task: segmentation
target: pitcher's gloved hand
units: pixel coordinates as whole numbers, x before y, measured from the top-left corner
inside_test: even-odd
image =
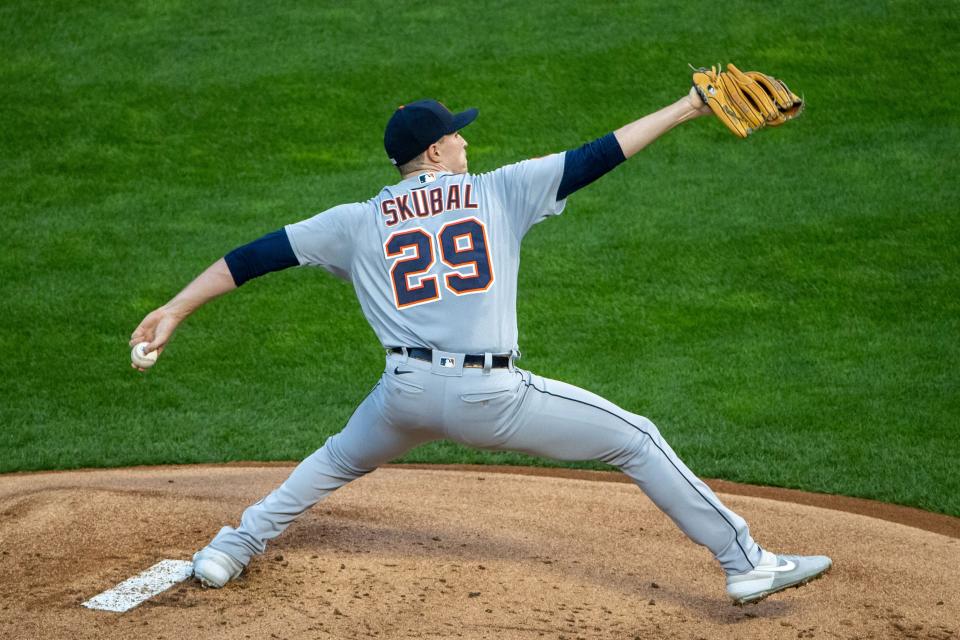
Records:
[[[791,91],[782,81],[759,72],[743,72],[730,63],[725,72],[715,67],[694,69],[692,78],[694,87],[700,97],[720,120],[738,137],[745,138],[753,132],[767,125],[778,126],[800,114],[804,106],[803,100]]]

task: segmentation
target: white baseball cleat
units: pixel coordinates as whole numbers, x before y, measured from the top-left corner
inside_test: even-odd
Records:
[[[821,556],[776,555],[764,550],[761,561],[751,572],[727,577],[727,592],[734,600],[736,604],[755,603],[778,591],[793,587],[798,587],[821,576],[831,568],[832,562],[829,557]]]
[[[221,588],[228,582],[240,575],[244,566],[227,554],[208,546],[193,555],[193,575],[205,587]]]

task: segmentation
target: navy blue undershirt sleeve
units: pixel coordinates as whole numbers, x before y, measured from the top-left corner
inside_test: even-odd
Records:
[[[224,257],[235,283],[238,287],[250,280],[270,272],[276,271],[300,265],[294,253],[285,229],[280,229],[233,250]]]
[[[590,184],[614,168],[626,159],[613,132],[585,144],[578,148],[566,152],[564,160],[564,169],[557,195],[558,201],[567,197],[574,192]]]

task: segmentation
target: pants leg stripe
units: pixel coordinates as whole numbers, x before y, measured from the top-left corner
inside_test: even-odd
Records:
[[[526,385],[543,394],[571,401],[600,410],[620,420],[649,438],[651,443],[661,452],[670,464],[677,472],[703,500],[713,508],[717,513],[734,531],[735,540],[751,568],[756,567],[740,543],[736,528],[717,507],[713,502],[708,499],[676,465],[671,458],[657,443],[655,439],[646,431],[617,414],[602,407],[577,399],[553,393],[538,388],[531,382],[524,381]]]

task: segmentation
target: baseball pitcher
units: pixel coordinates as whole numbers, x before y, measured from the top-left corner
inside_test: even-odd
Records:
[[[583,389],[520,369],[516,312],[517,283],[521,242],[532,226],[562,213],[570,196],[604,175],[679,124],[713,112],[703,88],[698,86],[674,103],[580,147],[479,174],[468,173],[467,142],[460,132],[479,115],[475,108],[454,114],[436,100],[422,100],[399,107],[386,124],[384,146],[401,179],[364,201],[339,205],[308,219],[287,226],[226,254],[163,306],[148,314],[132,334],[131,345],[149,341],[146,351],[162,350],[180,323],[199,306],[265,273],[298,266],[320,267],[352,284],[365,316],[385,350],[385,367],[379,380],[340,432],[298,465],[283,485],[245,510],[237,527],[225,526],[194,558],[195,576],[206,586],[223,587],[301,514],[336,489],[425,442],[444,438],[479,448],[516,451],[561,460],[598,460],[622,469],[693,541],[710,549],[725,573],[728,594],[738,603],[757,601],[776,591],[807,582],[830,569],[830,558],[777,555],[759,547],[744,520],[725,506],[710,489],[683,464],[651,421]]]

